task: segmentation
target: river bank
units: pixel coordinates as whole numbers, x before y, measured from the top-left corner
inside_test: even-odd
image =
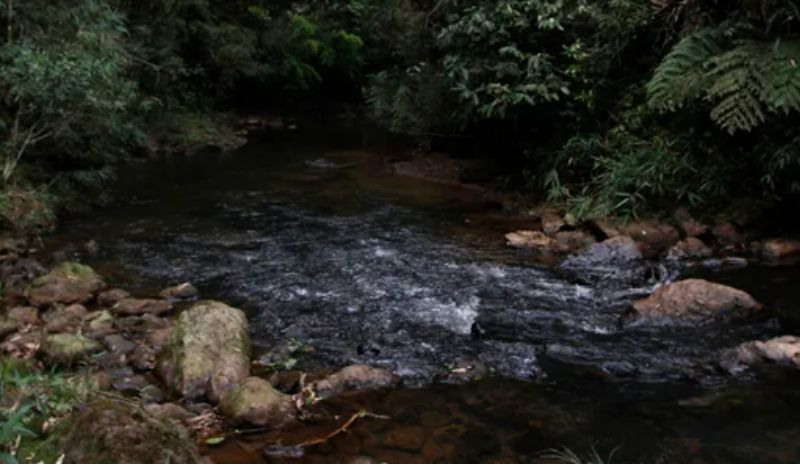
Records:
[[[64,314],[93,322],[100,307],[100,294],[116,288],[148,301],[105,306],[122,326],[148,319],[162,327],[177,320],[197,299],[171,302],[157,295],[166,286],[192,282],[203,299],[216,299],[246,313],[252,349],[247,373],[262,377],[288,396],[297,394],[302,371],[309,373],[304,382],[312,384],[350,365],[363,364],[390,372],[403,384],[376,391],[357,391],[319,401],[311,409],[317,417],[277,431],[237,433],[246,428],[198,398],[176,402],[206,426],[194,427],[200,453],[217,462],[415,462],[529,462],[546,458],[565,445],[587,460],[593,447],[604,460],[617,447],[613,461],[792,461],[792,449],[786,445],[794,433],[794,366],[723,367],[721,357],[746,343],[796,333],[796,300],[791,284],[799,275],[793,266],[764,266],[754,257],[746,269],[739,263],[700,263],[693,268],[663,258],[644,255],[639,241],[622,243],[623,257],[543,264],[535,250],[509,248],[505,235],[523,227],[546,234],[542,223],[531,216],[528,228],[478,191],[425,183],[386,173],[385,156],[336,140],[321,148],[298,137],[284,141],[255,141],[235,154],[210,153],[158,162],[129,179],[120,204],[86,218],[72,219],[35,254],[49,269],[66,259],[88,263],[107,285],[79,308],[53,315],[49,306],[36,307],[41,329]],[[663,324],[629,317],[631,306],[676,280],[699,277],[748,291],[753,302],[736,292],[732,302],[702,301],[710,313],[692,310]],[[137,370],[127,355],[116,388],[141,401],[145,382],[162,390],[166,403],[181,396],[162,379]],[[137,332],[120,330],[99,338],[101,357],[109,354],[108,335],[142,346],[154,329]],[[364,410],[371,414],[356,419],[345,432],[298,452],[295,445],[328,436]],[[20,285],[20,302],[30,303],[28,283],[48,270],[41,268]],[[132,313],[126,305],[165,309],[168,301],[170,311]],[[48,358],[37,349],[31,353],[44,367]],[[90,371],[101,372],[92,353]],[[595,240],[594,247],[609,247],[607,240]],[[88,333],[84,320],[74,327]],[[575,232],[562,226],[554,234]]]

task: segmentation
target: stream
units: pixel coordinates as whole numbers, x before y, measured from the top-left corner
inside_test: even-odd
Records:
[[[66,221],[48,243],[60,249],[95,240],[100,250],[85,259],[115,285],[149,296],[164,286],[189,281],[198,287],[203,297],[227,302],[248,311],[256,356],[264,365],[284,359],[287,348],[301,344],[306,352],[293,359],[300,370],[332,370],[348,364],[364,363],[391,370],[404,379],[401,389],[351,394],[322,403],[323,413],[346,417],[362,408],[391,419],[363,419],[347,433],[296,456],[262,452],[277,435],[255,433],[205,451],[215,462],[537,462],[568,449],[582,459],[621,462],[797,462],[800,458],[800,372],[774,367],[734,377],[718,368],[719,353],[748,340],[798,333],[799,269],[758,266],[699,274],[748,291],[767,307],[759,317],[745,322],[697,327],[624,327],[620,320],[633,299],[645,296],[660,283],[686,274],[682,267],[653,264],[639,274],[612,270],[595,279],[545,264],[525,253],[505,246],[503,233],[523,227],[478,191],[395,176],[386,172],[386,154],[362,144],[359,132],[336,132],[320,136],[298,132],[255,135],[247,146],[228,155],[210,152],[140,164],[123,173],[115,205]],[[280,435],[285,443],[323,436],[336,427],[323,421]],[[481,371],[479,380],[471,380],[455,371]]]

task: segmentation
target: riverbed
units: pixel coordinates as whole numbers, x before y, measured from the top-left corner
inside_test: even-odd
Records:
[[[567,449],[581,459],[620,462],[796,462],[800,456],[795,442],[800,435],[800,373],[775,367],[734,377],[718,368],[719,353],[748,340],[797,333],[800,271],[795,268],[755,266],[700,274],[747,290],[767,307],[757,318],[731,324],[686,328],[626,327],[620,322],[632,300],[649,294],[658,284],[685,275],[683,267],[652,263],[652,275],[632,279],[623,272],[588,281],[504,244],[503,234],[524,224],[479,189],[401,178],[386,170],[394,152],[365,142],[357,130],[324,136],[300,131],[256,135],[240,150],[227,154],[211,151],[127,167],[114,206],[66,220],[44,254],[95,241],[99,250],[83,258],[115,285],[149,295],[165,285],[188,281],[198,286],[204,298],[217,298],[248,312],[256,357],[265,366],[285,360],[287,349],[303,351],[291,357],[291,368],[321,372],[360,362],[392,370],[404,380],[401,389],[345,395],[320,405],[320,421],[283,433],[246,435],[205,451],[216,462],[532,462],[566,457]],[[361,408],[390,419],[361,419],[350,430],[297,456],[271,450],[279,439],[284,445],[324,436]]]

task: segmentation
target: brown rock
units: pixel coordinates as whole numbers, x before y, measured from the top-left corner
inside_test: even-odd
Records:
[[[703,242],[699,239],[694,237],[690,237],[679,242],[668,251],[667,258],[680,260],[683,259],[697,259],[710,257],[712,254],[712,250]]]
[[[156,352],[149,346],[145,344],[139,344],[130,355],[129,362],[136,370],[147,371],[155,369],[156,359]]]
[[[717,225],[713,228],[712,232],[720,245],[731,245],[740,244],[746,242],[747,238],[738,228],[737,226],[729,222],[725,222]]]
[[[693,217],[686,208],[679,208],[675,213],[675,219],[677,220],[681,227],[688,237],[698,237],[709,232],[710,228],[709,226],[698,221]]]
[[[197,298],[199,292],[197,288],[190,283],[189,282],[166,288],[159,293],[159,296],[168,300],[189,300]]]
[[[688,279],[663,286],[656,290],[652,295],[647,298],[634,302],[633,310],[640,319],[652,320],[657,322],[683,320],[702,321],[712,319],[725,319],[750,313],[762,309],[761,305],[745,292],[726,286],[698,279]]]
[[[787,259],[800,257],[800,241],[796,240],[780,239],[770,239],[763,242],[760,247],[761,255],[764,259],[771,261],[783,261]]]
[[[128,292],[122,289],[115,288],[100,293],[97,298],[98,304],[103,307],[110,307],[114,305],[118,302],[131,296]]]
[[[554,235],[554,237],[558,243],[566,248],[570,252],[574,252],[582,250],[596,243],[595,239],[592,235],[582,231],[567,231],[565,232],[559,232]]]
[[[11,308],[7,313],[7,318],[9,319],[25,325],[35,324],[39,322],[39,314],[38,309],[31,307],[26,307],[20,306]]]
[[[46,306],[58,303],[64,304],[83,303],[93,298],[95,294],[103,288],[104,284],[101,277],[94,272],[90,267],[71,262],[67,262],[59,265],[47,274],[34,280],[26,293],[29,302],[35,307]]]
[[[525,230],[512,232],[505,235],[508,245],[517,248],[530,249],[545,253],[564,253],[568,251],[568,248],[552,238],[541,232]]]
[[[117,302],[111,309],[113,313],[125,316],[138,316],[146,314],[156,315],[162,315],[172,310],[173,306],[171,302],[161,299],[144,299],[126,298]]]
[[[159,352],[168,341],[172,332],[172,327],[166,327],[151,331],[147,336],[146,340],[148,344],[152,347],[154,351]]]
[[[640,248],[644,257],[650,257],[659,255],[675,244],[681,238],[678,232],[673,226],[652,221],[640,221],[628,225],[622,228],[622,232],[636,241],[640,243]]]
[[[753,341],[742,344],[737,348],[726,353],[723,357],[723,366],[733,374],[749,366],[754,366],[771,363],[777,363],[791,366],[800,369],[800,338],[793,336],[783,336],[764,341]]]
[[[220,408],[225,416],[232,421],[235,425],[246,424],[257,426],[273,428],[280,428],[296,420],[296,410],[291,396],[282,393],[274,389],[267,381],[257,377],[248,377],[224,396],[220,404]]]
[[[179,405],[175,403],[168,403],[158,404],[152,403],[144,406],[145,411],[146,411],[158,419],[169,419],[178,422],[184,422],[196,416],[195,414]]]
[[[325,398],[339,394],[348,390],[370,390],[396,386],[400,383],[400,378],[391,372],[365,365],[351,365],[324,379],[316,381],[312,385],[318,397]]]
[[[103,343],[108,350],[112,353],[119,354],[128,354],[133,352],[137,348],[136,344],[124,338],[123,336],[117,334],[115,335],[110,335],[103,338]]]

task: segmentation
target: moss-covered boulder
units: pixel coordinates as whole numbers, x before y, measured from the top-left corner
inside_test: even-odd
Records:
[[[230,420],[234,425],[241,425],[245,424],[262,427],[275,428],[282,427],[296,419],[296,409],[290,396],[275,389],[267,381],[257,377],[249,377],[224,396],[220,404],[221,409],[226,418]]]
[[[64,463],[81,464],[134,464],[197,463],[199,458],[196,446],[184,428],[172,420],[159,418],[146,411],[137,403],[109,394],[101,394],[85,404],[78,406],[75,411],[55,428],[48,439],[49,454],[63,456]]]
[[[187,398],[194,399],[205,397],[216,403],[223,396],[250,375],[249,370],[250,359],[248,325],[244,312],[219,302],[211,301],[203,301],[195,304],[181,313],[174,327],[167,343],[160,354],[157,366],[157,372],[168,387]]]
[[[26,297],[31,304],[38,307],[47,306],[58,303],[62,304],[83,303],[93,298],[95,294],[105,286],[102,278],[89,267],[75,262],[66,262],[60,264],[47,274],[35,279],[29,287],[26,293]]]
[[[48,363],[60,365],[70,365],[85,359],[92,354],[103,350],[102,345],[96,341],[79,334],[55,334],[53,335],[47,335],[41,345],[40,352]]]

